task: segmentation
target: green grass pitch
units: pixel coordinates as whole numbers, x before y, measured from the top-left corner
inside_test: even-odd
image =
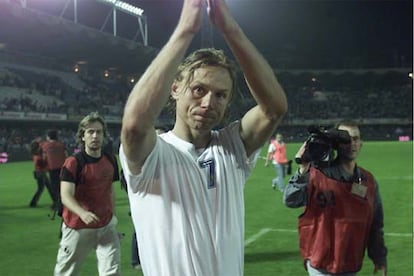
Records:
[[[18,163],[0,164],[0,231],[1,235],[0,266],[0,274],[17,276],[52,275],[57,253],[60,219],[52,220],[48,217],[51,200],[45,189],[37,208],[28,208],[29,201],[35,190],[36,184],[32,176],[33,162],[16,162]],[[245,265],[245,276],[306,275],[298,250],[297,233],[297,217],[302,209],[288,209],[282,203],[282,193],[271,188],[271,179],[276,175],[272,166],[264,167],[264,160],[259,159],[252,175],[246,184],[245,192],[246,210]],[[388,276],[404,276],[413,275],[413,142],[365,142],[358,161],[359,165],[371,171],[379,182],[385,216],[385,238],[388,249]],[[117,194],[116,211],[119,221],[118,231],[127,234],[122,241],[122,275],[142,275],[140,271],[133,270],[130,265],[130,247],[133,228],[128,212],[128,200],[117,182],[115,188]],[[85,263],[81,275],[97,275],[95,257],[92,252]],[[364,266],[359,275],[372,275],[373,265],[366,256]],[[288,154],[291,159],[300,144],[288,144]],[[264,147],[261,156],[265,155],[266,147]],[[297,168],[294,164],[293,171]]]

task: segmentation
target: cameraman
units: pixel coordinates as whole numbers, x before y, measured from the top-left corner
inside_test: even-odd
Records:
[[[304,162],[300,164],[298,171],[290,180],[284,192],[284,202],[286,206],[293,208],[305,206],[304,212],[300,215],[298,224],[300,249],[304,262],[305,267],[310,275],[330,275],[337,274],[349,276],[354,275],[361,269],[365,251],[367,247],[369,258],[374,262],[374,273],[380,270],[386,276],[386,260],[387,250],[384,243],[383,232],[383,210],[377,183],[372,174],[356,164],[356,159],[362,146],[359,127],[354,121],[342,121],[337,125],[336,129],[347,131],[350,137],[351,143],[339,143],[336,148],[337,155],[334,161],[327,167],[319,166],[313,162]],[[304,154],[307,147],[305,142],[295,156],[300,159]]]

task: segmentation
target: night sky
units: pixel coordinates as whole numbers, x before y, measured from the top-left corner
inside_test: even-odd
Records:
[[[285,68],[333,68],[352,67],[357,68],[366,67],[412,67],[413,59],[413,0],[390,0],[386,1],[366,0],[283,0],[227,0],[228,4],[233,14],[248,36],[274,67]],[[149,45],[156,48],[161,48],[173,30],[178,20],[182,0],[123,0],[144,9],[148,24]],[[101,29],[109,8],[92,0],[78,0],[79,22],[85,25]],[[131,39],[137,31],[137,20],[127,15],[119,15],[118,20],[118,35]],[[63,0],[48,1],[44,0],[28,0],[29,5],[54,13],[61,12]],[[227,49],[220,35],[213,31],[213,39],[205,44],[199,35],[194,41],[190,49],[203,46]],[[71,17],[71,8],[67,8],[65,18]],[[111,24],[107,24],[106,29],[110,32]]]
[[[344,0],[340,1],[288,0],[283,1],[273,0],[228,0],[228,4],[232,12],[247,34],[264,55],[275,64],[282,63],[286,60],[298,66],[318,67],[352,65],[357,66],[363,60],[380,67],[385,63],[389,66],[412,66],[413,16],[413,8],[412,1],[382,1]],[[181,0],[129,0],[128,2],[143,8],[148,18],[150,44],[156,47],[161,47],[168,37],[177,22],[181,5]],[[222,38],[215,33],[212,45],[216,47],[225,48]],[[193,42],[194,47],[206,46],[197,40]]]

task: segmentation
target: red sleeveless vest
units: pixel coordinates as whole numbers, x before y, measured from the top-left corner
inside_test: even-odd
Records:
[[[351,193],[352,183],[341,182],[327,177],[320,171],[312,167],[310,171],[310,177],[307,190],[308,199],[308,203],[303,214],[299,218],[299,241],[301,254],[305,262],[309,260],[312,267],[326,270],[331,273],[356,272],[361,269],[366,246],[367,246],[368,236],[373,218],[373,209],[375,193],[374,177],[367,171],[360,169],[364,179],[362,184],[367,186],[366,196],[362,197]]]
[[[108,224],[112,218],[114,209],[112,188],[115,170],[113,165],[106,155],[103,155],[99,161],[95,163],[88,163],[84,164],[80,176],[84,181],[76,180],[78,183],[75,188],[75,198],[84,209],[91,211],[99,217],[100,221],[92,225],[87,225],[81,220],[79,216],[64,207],[62,217],[67,226],[74,229],[93,228],[99,228]],[[64,165],[76,178],[77,162],[75,157],[72,156],[67,158]]]

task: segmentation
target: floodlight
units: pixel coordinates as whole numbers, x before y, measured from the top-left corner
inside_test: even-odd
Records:
[[[78,64],[77,64],[73,67],[73,71],[76,73],[79,73],[80,72],[80,68]]]
[[[113,6],[115,8],[130,14],[137,16],[142,16],[144,12],[144,10],[138,7],[136,7],[128,3],[118,0],[98,0],[96,1],[102,2],[109,5]]]

